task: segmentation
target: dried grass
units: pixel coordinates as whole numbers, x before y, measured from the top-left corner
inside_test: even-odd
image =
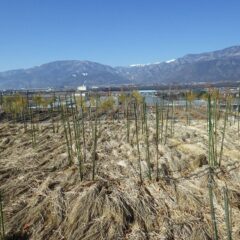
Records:
[[[138,155],[134,135],[134,125],[130,131],[130,144],[126,140],[126,127],[123,121],[99,124],[99,134],[96,164],[96,180],[91,182],[91,155],[92,149],[91,128],[86,125],[86,161],[83,165],[84,171],[83,182],[79,182],[79,176],[76,155],[73,166],[69,166],[64,141],[64,135],[62,127],[58,133],[51,133],[51,123],[45,122],[41,123],[38,138],[38,144],[34,150],[31,146],[31,136],[27,133],[23,133],[23,125],[2,124],[0,128],[0,188],[4,195],[4,210],[7,239],[13,239],[14,234],[19,237],[14,239],[66,239],[70,240],[119,239],[146,239],[183,240],[188,239],[195,240],[212,239],[212,230],[208,191],[208,168],[206,164],[207,146],[206,125],[204,121],[197,121],[191,120],[191,126],[185,126],[180,122],[175,124],[175,136],[169,139],[165,146],[159,144],[159,153],[160,178],[158,182],[148,180],[147,175],[148,168],[145,159],[146,149],[144,136],[140,134],[139,141],[144,184],[139,185]],[[227,185],[229,190],[229,202],[232,212],[233,239],[240,239],[239,231],[240,219],[240,174],[239,141],[235,133],[237,124],[227,128],[225,140],[226,146],[223,152],[223,159],[221,169],[216,170],[214,187],[213,191],[217,222],[219,230],[219,239],[226,239],[226,228],[224,222],[224,215],[222,187]],[[151,178],[156,179],[156,153],[154,121],[149,120],[149,149],[153,176]]]

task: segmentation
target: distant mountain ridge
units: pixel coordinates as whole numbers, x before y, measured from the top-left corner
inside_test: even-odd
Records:
[[[119,70],[121,74],[129,79],[135,83],[142,83],[146,82],[153,83],[182,83],[205,82],[228,81],[240,81],[240,46],[234,46],[221,50],[198,54],[189,54],[184,56],[184,57],[157,64],[146,65],[144,66],[124,67],[120,67]]]
[[[115,69],[109,66],[89,61],[68,60],[66,61],[57,61],[44,64],[40,66],[27,69],[23,70],[16,70],[4,72],[0,73],[0,88],[10,89],[11,88],[15,89],[18,88],[36,88],[53,87],[57,88],[64,87],[75,87],[80,85],[84,83],[90,86],[99,85],[113,85],[119,82],[124,83],[128,83],[127,79],[117,73]]]
[[[165,62],[150,64],[142,64],[125,67],[113,67],[94,62],[88,61],[71,60],[50,62],[34,68],[5,71],[0,73],[0,89],[38,88],[55,87],[53,88],[72,87],[74,88],[85,83],[88,86],[113,86],[127,84],[143,84],[147,85],[156,84],[165,84],[176,83],[180,84],[187,83],[211,82],[228,81],[240,81],[240,45],[231,47],[216,51],[197,54],[189,54],[182,57]]]

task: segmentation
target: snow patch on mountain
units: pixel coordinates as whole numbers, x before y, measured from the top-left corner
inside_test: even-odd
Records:
[[[132,64],[128,66],[132,67],[143,67],[147,65],[148,64]]]
[[[140,64],[132,64],[128,66],[130,67],[143,67],[156,64],[160,64],[162,62],[154,62],[154,63]]]
[[[173,59],[166,61],[166,63],[171,63],[176,61],[176,59]]]

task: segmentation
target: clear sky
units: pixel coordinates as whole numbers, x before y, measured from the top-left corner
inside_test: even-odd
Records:
[[[114,66],[163,61],[179,57],[188,53],[195,53],[214,50],[240,44],[240,0],[0,0],[0,71],[11,69],[25,68],[56,60],[74,59],[94,61]]]

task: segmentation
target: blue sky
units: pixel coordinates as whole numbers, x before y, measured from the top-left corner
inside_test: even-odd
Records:
[[[239,29],[240,19],[240,0],[233,0],[0,0],[0,71],[11,69],[25,68],[56,60],[74,59],[94,61],[114,66],[163,61],[179,57],[188,53],[195,53],[219,49],[240,44],[240,33]]]

